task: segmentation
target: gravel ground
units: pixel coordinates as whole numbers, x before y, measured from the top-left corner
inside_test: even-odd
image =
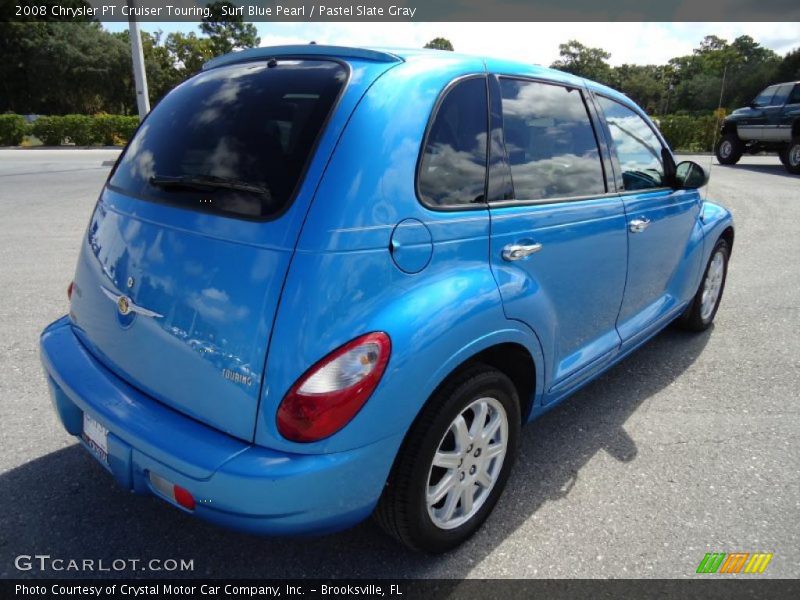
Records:
[[[39,576],[39,571],[18,572],[13,559],[20,554],[46,554],[67,559],[162,558],[194,559],[194,575],[246,577],[690,577],[706,552],[762,551],[775,553],[764,577],[800,577],[800,301],[800,178],[787,175],[776,157],[745,157],[737,167],[714,166],[708,194],[732,209],[738,227],[726,294],[713,329],[697,337],[670,329],[524,431],[520,460],[495,514],[469,543],[444,557],[425,557],[405,551],[368,522],[346,532],[321,538],[267,539],[225,531],[196,521],[153,498],[134,496],[121,489],[62,429],[51,407],[38,359],[37,338],[42,327],[66,311],[65,290],[73,272],[78,246],[114,150],[0,150],[0,413],[0,577]],[[76,576],[80,573],[45,571],[44,575]]]

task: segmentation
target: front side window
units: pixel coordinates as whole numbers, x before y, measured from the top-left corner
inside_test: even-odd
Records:
[[[778,87],[775,94],[772,99],[771,104],[773,106],[782,106],[787,100],[792,90],[793,84],[783,84]]]
[[[460,206],[483,202],[486,178],[488,127],[488,110],[486,81],[484,77],[473,77],[456,83],[445,95],[431,124],[421,158],[418,179],[419,196],[427,205],[437,207]]]
[[[234,64],[201,72],[172,91],[156,106],[133,137],[109,182],[111,187],[136,197],[202,211],[249,218],[268,218],[281,212],[290,202],[326,120],[347,80],[346,68],[331,60],[281,60]]]
[[[515,199],[523,201],[551,199],[602,194],[606,192],[603,170],[594,130],[580,90],[558,85],[505,78],[500,79],[502,102],[504,140],[510,166]]]
[[[755,107],[760,107],[767,106],[771,105],[773,96],[774,96],[778,86],[770,86],[758,94],[758,96],[753,100],[752,105]]]
[[[598,101],[605,115],[614,147],[620,166],[625,190],[638,190],[664,187],[667,185],[662,157],[663,146],[651,127],[640,115],[624,105],[602,96],[597,96]]]

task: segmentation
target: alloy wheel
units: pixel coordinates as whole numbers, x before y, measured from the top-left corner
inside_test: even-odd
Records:
[[[721,293],[724,275],[724,267],[725,259],[723,253],[718,250],[715,254],[709,266],[704,283],[703,291],[701,299],[701,308],[700,315],[702,320],[705,321],[711,316]]]
[[[441,529],[454,529],[469,521],[479,510],[489,496],[500,475],[507,448],[509,435],[508,418],[504,407],[497,398],[483,397],[474,401],[458,414],[439,443],[429,470],[426,491],[426,503],[429,516],[434,524]]]

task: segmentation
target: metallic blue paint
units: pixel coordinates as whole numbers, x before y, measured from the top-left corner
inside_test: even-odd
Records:
[[[428,397],[457,368],[482,351],[506,343],[528,351],[536,368],[530,419],[540,415],[653,336],[684,309],[693,296],[714,242],[732,223],[730,213],[689,190],[618,194],[606,139],[600,139],[610,190],[604,195],[555,203],[479,206],[459,211],[434,211],[418,202],[415,185],[417,159],[429,116],[442,90],[456,78],[488,72],[551,80],[602,93],[638,110],[619,93],[570,75],[508,61],[484,60],[453,53],[345,50],[321,46],[295,46],[229,55],[208,66],[275,56],[330,56],[350,64],[350,81],[321,138],[293,204],[276,220],[259,222],[227,218],[138,200],[107,187],[101,195],[80,252],[70,317],[48,326],[41,339],[42,358],[56,410],[69,433],[80,436],[84,410],[109,429],[109,470],[122,485],[136,492],[159,494],[147,483],[149,470],[189,490],[197,500],[196,516],[227,526],[267,533],[331,530],[347,526],[367,516],[377,501],[403,438]],[[276,429],[276,410],[284,395],[306,369],[339,346],[366,332],[380,330],[392,337],[392,354],[382,381],[360,412],[339,433],[304,445],[284,439]],[[541,242],[543,250],[522,261],[506,262],[500,256],[506,243]],[[100,286],[164,316],[121,315]],[[638,239],[627,232],[630,220],[642,214],[654,222]],[[223,378],[222,368],[241,374],[246,381]]]
[[[615,325],[625,286],[627,244],[626,221],[621,198],[614,196],[568,202],[492,208],[491,264],[502,296],[506,316],[527,323],[538,335],[544,348],[548,368],[539,372],[548,390],[617,349],[620,341]],[[508,262],[501,257],[503,246],[516,244],[542,243],[542,251],[518,261]]]
[[[87,412],[109,430],[108,440],[109,460],[106,467],[120,484],[137,493],[157,493],[149,486],[147,474],[151,471],[190,491],[197,502],[196,516],[225,526],[262,533],[320,532],[338,529],[358,522],[372,511],[402,437],[398,435],[346,452],[312,455],[279,452],[241,441],[174,411],[118,378],[82,345],[66,318],[62,318],[44,330],[41,342],[42,355],[55,408],[69,433],[80,436],[83,412]]]

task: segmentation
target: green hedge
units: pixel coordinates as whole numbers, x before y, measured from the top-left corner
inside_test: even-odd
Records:
[[[103,114],[92,116],[81,115],[49,116],[40,117],[29,126],[21,115],[8,114],[0,116],[0,145],[19,145],[26,134],[33,134],[46,145],[56,146],[65,143],[72,143],[79,146],[100,145],[122,145],[129,140],[139,123],[139,117]],[[700,116],[680,115],[669,115],[655,118],[664,136],[674,150],[688,152],[703,152],[712,151],[715,137],[723,115],[712,114]]]
[[[0,146],[11,145],[19,145],[25,135],[33,135],[45,145],[54,146],[70,143],[77,146],[106,145],[122,145],[130,139],[139,123],[138,116],[107,115],[103,114],[92,116],[82,115],[42,116],[36,119],[31,125],[27,125],[23,117],[16,115],[0,115]]]
[[[38,138],[44,145],[53,146],[60,145],[66,136],[64,120],[64,117],[52,116],[42,116],[32,123],[31,130],[32,134]]]
[[[14,114],[2,114],[0,117],[0,146],[15,146],[20,144],[28,131],[28,126],[25,120],[22,116]]]
[[[662,133],[673,150],[687,152],[708,152],[713,151],[714,142],[720,128],[722,115],[711,114],[702,116],[672,115],[657,117],[656,120]]]
[[[135,116],[105,115],[95,115],[93,124],[97,142],[106,145],[121,145],[128,141],[132,136],[139,124],[139,119]]]

